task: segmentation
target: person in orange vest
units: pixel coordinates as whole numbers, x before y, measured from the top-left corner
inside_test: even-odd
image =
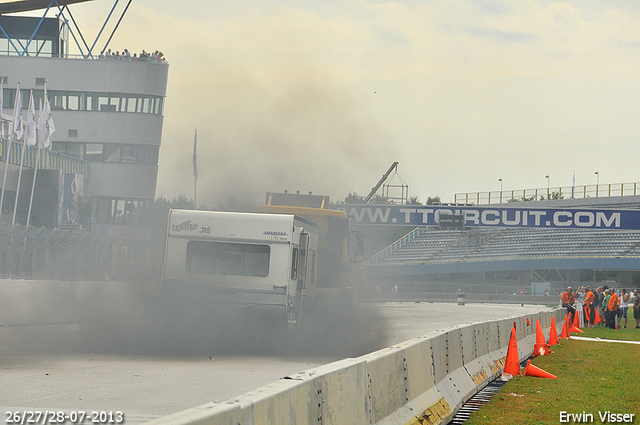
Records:
[[[569,314],[573,323],[574,317],[575,311],[576,311],[574,306],[575,300],[575,295],[572,290],[572,286],[569,286],[566,291],[561,296],[562,307],[567,309],[567,314]]]
[[[595,320],[595,295],[592,286],[588,286],[584,302],[584,306],[583,310],[584,314],[584,323],[591,327],[592,327]]]
[[[616,319],[618,307],[618,296],[614,289],[613,288],[609,289],[611,295],[607,305],[607,316],[608,314],[606,326],[612,329],[616,329]]]

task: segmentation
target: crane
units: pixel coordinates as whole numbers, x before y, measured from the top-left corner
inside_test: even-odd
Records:
[[[364,204],[368,203],[375,194],[377,191],[387,179],[392,172],[397,169],[399,162],[393,162],[393,163],[382,177],[369,193],[364,200]]]

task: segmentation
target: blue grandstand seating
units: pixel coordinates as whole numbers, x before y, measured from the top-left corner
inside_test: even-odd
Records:
[[[419,228],[368,261],[367,265],[409,265],[466,262],[541,259],[557,259],[640,258],[640,231],[620,230],[552,229],[479,228],[460,230],[444,230],[436,228]]]

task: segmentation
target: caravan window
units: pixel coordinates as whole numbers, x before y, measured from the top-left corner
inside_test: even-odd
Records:
[[[187,248],[186,268],[187,272],[213,274],[251,276],[266,277],[269,272],[269,265],[270,247],[266,245],[243,244],[201,241],[188,241]]]

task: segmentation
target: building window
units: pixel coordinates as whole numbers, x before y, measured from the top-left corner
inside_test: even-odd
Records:
[[[121,152],[121,146],[113,144],[106,144],[104,148],[103,157],[103,162],[120,162]]]
[[[155,145],[112,144],[71,142],[53,142],[53,149],[54,151],[92,162],[108,162],[158,165],[159,147]]]
[[[33,39],[29,44],[27,51],[27,56],[31,56],[46,55],[51,56],[52,54],[53,40],[49,39]],[[8,39],[4,38],[0,38],[0,55],[18,56],[18,54],[12,45],[10,44]],[[28,39],[12,38],[13,43],[22,54],[22,51],[29,41]]]
[[[102,162],[103,150],[104,145],[100,143],[87,143],[85,146],[85,153],[84,160],[92,162]]]
[[[67,91],[55,91],[49,90],[48,95],[52,110],[83,111],[131,113],[163,115],[163,100],[162,96],[141,95],[73,92]],[[14,107],[15,94],[16,90],[4,87],[3,107],[10,109]],[[30,89],[22,87],[21,92],[23,109],[28,109]],[[34,90],[34,103],[37,109],[40,102],[44,97],[44,90]]]
[[[98,224],[136,225],[148,224],[149,220],[148,215],[149,203],[153,201],[145,200],[125,199],[93,198],[92,203],[92,222]]]

